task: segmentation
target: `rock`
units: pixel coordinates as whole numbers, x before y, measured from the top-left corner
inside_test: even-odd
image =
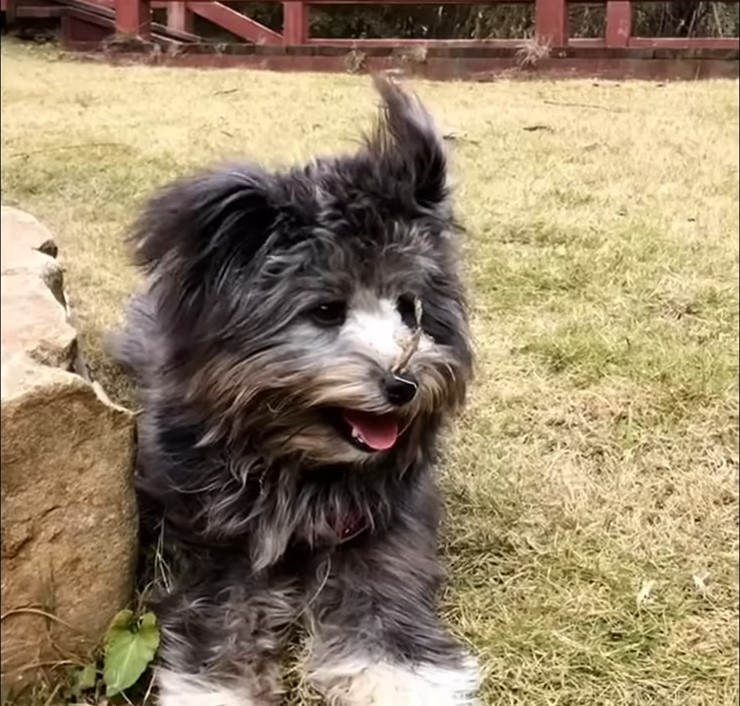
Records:
[[[1,655],[4,692],[15,681],[56,660],[83,657],[92,648],[100,645],[110,619],[131,599],[137,547],[137,518],[132,483],[134,452],[134,422],[132,412],[111,404],[97,384],[91,384],[72,371],[77,353],[77,338],[64,303],[62,270],[54,258],[57,249],[48,231],[31,217],[15,209],[2,209],[1,423],[2,472],[0,476],[2,528],[1,582],[3,649]]]
[[[25,257],[28,250],[37,251],[53,258],[57,257],[58,250],[51,232],[33,216],[16,208],[6,206],[2,206],[0,214],[3,229],[7,228],[13,235],[3,236],[1,253],[4,262],[6,257],[15,257],[11,254],[15,251],[22,253],[20,257]],[[3,261],[3,272],[6,265]]]
[[[34,275],[41,278],[59,301],[63,305],[63,277],[62,270],[56,259],[57,247],[49,230],[30,215],[11,207],[2,207],[1,215],[3,236],[1,240],[0,260],[2,264],[2,275],[23,273]]]
[[[0,296],[0,320],[2,324],[2,349],[4,353],[22,352],[31,359],[43,364],[70,370],[77,354],[77,335],[75,330],[67,321],[67,313],[41,277],[21,272],[13,275],[2,274],[2,288]]]

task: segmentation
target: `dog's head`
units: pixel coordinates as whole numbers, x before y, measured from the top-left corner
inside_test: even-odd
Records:
[[[432,120],[418,99],[387,80],[376,80],[383,109],[376,128],[355,155],[318,160],[286,173],[269,173],[253,166],[233,166],[173,183],[148,204],[133,235],[137,263],[148,271],[164,345],[162,374],[204,415],[211,436],[259,443],[273,457],[292,455],[314,464],[367,463],[395,454],[414,454],[427,427],[435,427],[462,403],[471,368],[465,300],[457,269],[457,227],[452,214],[443,141]]]

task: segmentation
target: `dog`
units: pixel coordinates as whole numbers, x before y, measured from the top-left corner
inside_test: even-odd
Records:
[[[251,164],[227,165],[172,182],[149,199],[129,235],[135,263],[144,273],[144,286],[131,300],[117,343],[117,358],[136,380],[140,402],[136,486],[145,525],[156,533],[173,575],[153,604],[162,634],[156,674],[161,706],[267,706],[278,702],[281,694],[280,657],[295,628],[305,632],[305,678],[328,704],[346,706],[468,706],[477,703],[478,671],[474,656],[443,627],[436,613],[437,595],[444,577],[437,553],[440,502],[433,474],[443,429],[463,406],[474,368],[467,299],[460,273],[459,243],[463,230],[455,217],[443,138],[419,97],[388,78],[375,78],[381,115],[353,154],[318,158],[300,167],[273,173]]]

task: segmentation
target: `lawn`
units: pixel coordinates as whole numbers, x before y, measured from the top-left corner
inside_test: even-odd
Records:
[[[451,576],[444,600],[444,617],[480,657],[485,676],[483,703],[498,706],[729,706],[738,702],[738,383],[738,82],[725,81],[677,84],[502,81],[485,84],[415,84],[448,135],[465,238],[466,269],[473,301],[478,374],[469,408],[452,435],[441,474],[447,505],[443,552]],[[352,149],[359,127],[369,124],[376,104],[367,77],[112,67],[61,59],[54,51],[2,41],[2,201],[33,212],[57,233],[70,296],[93,369],[113,397],[130,402],[130,390],[101,353],[101,335],[119,320],[124,300],[136,283],[121,237],[142,198],[160,183],[214,162],[239,156],[279,167],[318,152]]]

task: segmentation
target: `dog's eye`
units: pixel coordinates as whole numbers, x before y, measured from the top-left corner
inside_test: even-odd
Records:
[[[416,316],[416,299],[413,295],[405,294],[400,297],[397,301],[397,309],[405,326],[411,329],[415,329],[417,325]]]
[[[346,316],[346,302],[338,300],[337,301],[325,302],[315,307],[310,311],[310,315],[314,322],[325,327],[333,327],[340,326],[344,323]]]

